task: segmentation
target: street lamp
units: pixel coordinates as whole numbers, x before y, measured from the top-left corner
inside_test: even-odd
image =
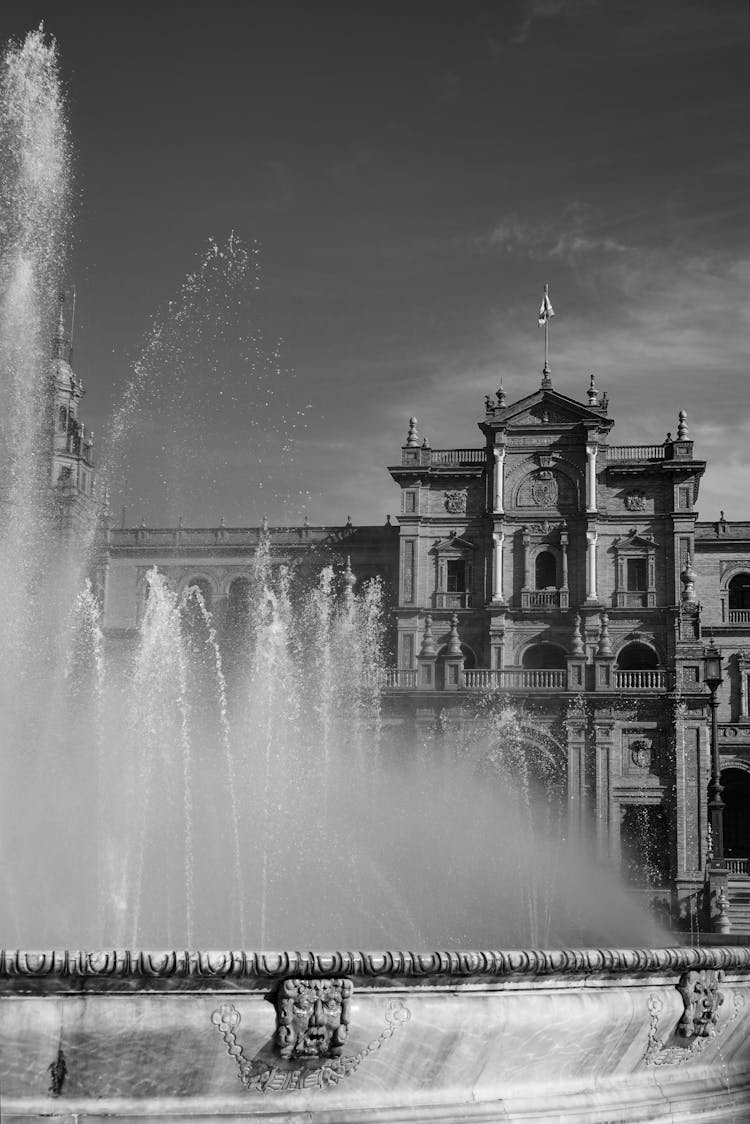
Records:
[[[712,769],[709,790],[709,812],[713,845],[714,859],[723,865],[724,856],[723,837],[723,816],[724,806],[720,776],[721,771],[718,736],[717,705],[717,691],[722,682],[722,654],[716,647],[712,636],[710,646],[704,650],[703,658],[704,672],[704,681],[710,692],[711,720],[711,751]]]

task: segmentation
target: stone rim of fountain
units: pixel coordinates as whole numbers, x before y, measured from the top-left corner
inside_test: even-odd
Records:
[[[706,970],[750,971],[750,946],[718,946],[707,947],[683,946],[653,949],[609,948],[488,950],[404,951],[338,951],[150,950],[0,950],[0,981],[18,979],[95,980],[182,980],[214,982],[256,979],[277,980],[293,976],[303,978],[322,978],[335,976],[428,978],[437,976],[450,978],[481,977],[503,978],[603,974],[611,975]]]

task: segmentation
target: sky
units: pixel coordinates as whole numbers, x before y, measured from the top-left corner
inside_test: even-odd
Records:
[[[68,100],[74,167],[74,238],[64,284],[77,292],[74,361],[87,389],[82,417],[96,432],[99,459],[112,465],[113,508],[129,524],[254,525],[267,515],[273,523],[381,523],[398,508],[398,492],[385,467],[398,462],[411,414],[434,448],[479,446],[483,399],[503,382],[510,401],[538,389],[544,354],[537,313],[545,281],[556,313],[549,332],[554,388],[581,401],[592,371],[609,398],[615,444],[660,442],[685,408],[697,456],[710,462],[698,501],[701,519],[750,517],[750,413],[746,406],[750,343],[750,17],[747,0],[468,0],[456,2],[254,0],[203,4],[3,1],[0,39],[19,38],[42,22],[57,41]],[[125,420],[119,445],[113,447],[113,419]]]

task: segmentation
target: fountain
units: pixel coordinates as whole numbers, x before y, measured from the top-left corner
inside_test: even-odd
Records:
[[[314,576],[278,570],[261,538],[253,575],[231,627],[221,636],[197,586],[179,596],[152,570],[138,642],[114,647],[101,634],[95,591],[82,581],[93,542],[93,521],[61,539],[49,471],[46,363],[52,335],[56,378],[70,378],[62,333],[48,319],[62,272],[66,237],[67,136],[54,50],[40,30],[8,49],[3,62],[0,130],[3,142],[0,367],[5,387],[0,565],[6,610],[0,621],[0,733],[3,749],[0,831],[4,872],[0,966],[0,1106],[5,1120],[193,1119],[382,1120],[741,1120],[750,1113],[750,1063],[747,1058],[749,948],[662,948],[667,939],[583,852],[560,844],[560,759],[553,743],[530,755],[515,715],[491,702],[469,732],[415,746],[391,744],[381,728],[382,599],[376,582],[355,594],[355,575],[326,568]],[[245,952],[246,947],[299,947],[454,949],[458,951]]]

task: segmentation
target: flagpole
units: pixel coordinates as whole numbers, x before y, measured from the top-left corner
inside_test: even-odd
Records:
[[[548,299],[548,283],[545,283],[544,296],[545,319],[544,323],[545,337],[545,358],[543,372],[543,379],[542,386],[548,386],[551,384],[548,356],[549,353],[548,340],[549,321],[550,317],[547,309]]]

